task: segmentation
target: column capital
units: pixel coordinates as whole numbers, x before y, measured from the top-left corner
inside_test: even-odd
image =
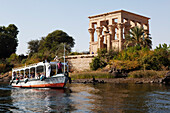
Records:
[[[89,33],[94,33],[95,29],[94,28],[90,28],[88,29]]]
[[[123,29],[124,25],[124,23],[118,23],[117,25],[118,29]]]
[[[103,27],[98,27],[97,26],[96,31],[98,34],[99,35],[101,35],[103,30]]]
[[[103,27],[96,27],[96,30],[103,30]]]
[[[89,28],[88,30],[90,34],[90,42],[94,42],[94,33],[95,29],[93,28]]]

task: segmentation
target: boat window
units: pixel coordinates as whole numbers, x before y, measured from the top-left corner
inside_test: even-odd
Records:
[[[35,78],[35,67],[30,69],[30,73],[29,77],[31,78]]]
[[[27,69],[25,70],[25,74],[24,78],[29,78],[29,69]]]
[[[37,73],[42,73],[44,70],[43,71],[44,67],[45,66],[38,66],[37,68],[36,66]]]
[[[20,73],[20,79],[23,79],[24,77],[24,70],[21,70]]]
[[[56,75],[56,65],[52,64],[54,65],[51,65],[51,76]]]

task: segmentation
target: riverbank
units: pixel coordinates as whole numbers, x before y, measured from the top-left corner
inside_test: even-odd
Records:
[[[91,71],[83,72],[71,73],[70,76],[72,79],[72,83],[92,83],[96,82],[101,83],[134,83],[138,84],[147,83],[163,83],[166,76],[168,76],[168,71],[156,71],[150,70],[144,71],[141,70],[137,71],[133,71],[129,73],[118,73],[114,72],[110,73],[105,71]]]
[[[169,76],[166,73],[169,71],[151,71],[145,72],[148,74],[148,78],[146,74],[139,71],[134,71],[129,74],[134,73],[136,73],[133,75],[138,75],[138,73],[139,73],[143,74],[143,78],[141,75],[139,79],[139,76],[133,76],[126,74],[117,78],[118,77],[114,74],[116,73],[112,73],[101,71],[88,71],[84,72],[70,73],[70,76],[72,80],[72,83],[95,83],[93,82],[100,83],[134,83],[138,84],[147,83],[162,83],[165,76]],[[11,79],[11,72],[8,72],[3,75],[0,75],[0,82],[9,82]],[[94,79],[95,77],[95,81]],[[152,73],[154,74],[151,74]],[[136,77],[138,78],[135,78]]]
[[[162,83],[162,78],[153,79],[151,78],[98,78],[94,80],[98,81],[98,83],[133,83],[137,84],[150,83]],[[89,83],[94,83],[93,80],[94,79],[75,79],[77,80],[72,80],[72,83],[86,83],[84,84]]]

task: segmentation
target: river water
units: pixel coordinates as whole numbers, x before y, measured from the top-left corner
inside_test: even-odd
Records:
[[[21,113],[26,112],[33,113],[31,112],[37,113],[48,112],[46,113],[64,112],[89,113],[93,112],[106,113],[145,113],[170,113],[170,86],[163,85],[159,84],[119,84],[107,83],[105,84],[69,84],[63,89],[47,89],[49,88],[40,89],[36,88],[32,89],[16,88],[12,88],[5,84],[0,84],[0,112],[8,112]]]

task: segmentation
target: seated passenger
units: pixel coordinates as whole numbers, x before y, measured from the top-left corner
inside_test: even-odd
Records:
[[[45,79],[45,76],[43,72],[42,71],[40,78],[41,81]]]
[[[35,74],[33,72],[31,75],[31,78],[34,78],[35,76]]]
[[[20,77],[18,73],[16,76],[16,80],[19,80]]]
[[[24,79],[22,78],[24,77],[22,73],[20,75],[20,79]]]
[[[38,73],[36,73],[35,77],[36,79],[40,79],[40,74]]]
[[[28,74],[25,74],[24,78],[28,78]]]

